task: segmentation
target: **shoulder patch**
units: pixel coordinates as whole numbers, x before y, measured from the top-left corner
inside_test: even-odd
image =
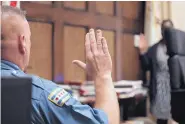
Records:
[[[63,89],[58,87],[59,88],[54,89],[50,94],[48,97],[49,100],[55,104],[59,106],[63,106],[63,104],[71,98],[71,96],[68,92]]]

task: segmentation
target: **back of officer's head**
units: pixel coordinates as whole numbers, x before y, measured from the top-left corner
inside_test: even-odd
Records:
[[[31,34],[30,32],[30,28],[25,16],[25,13],[21,10],[18,8],[13,7],[9,6],[2,6],[1,9],[1,49],[2,59],[12,62],[16,64],[23,70],[25,70],[28,65],[29,61],[30,51],[31,44],[30,39]]]

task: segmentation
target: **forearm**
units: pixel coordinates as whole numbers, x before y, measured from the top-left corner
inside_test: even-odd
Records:
[[[101,109],[108,115],[109,123],[112,124],[119,124],[120,122],[119,106],[117,97],[112,80],[111,76],[106,76],[108,77],[99,77],[95,79],[95,89],[96,95],[95,108],[97,108]]]

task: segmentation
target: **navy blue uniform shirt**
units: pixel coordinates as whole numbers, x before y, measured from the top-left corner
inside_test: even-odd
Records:
[[[32,111],[31,116],[32,124],[108,124],[108,119],[106,114],[101,110],[93,108],[87,105],[83,105],[72,97],[70,94],[60,87],[51,81],[44,79],[34,75],[30,75],[25,73],[16,65],[8,61],[2,60],[1,61],[1,76],[6,77],[31,77],[32,79]]]

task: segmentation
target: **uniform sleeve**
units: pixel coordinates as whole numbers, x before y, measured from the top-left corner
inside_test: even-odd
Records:
[[[34,124],[45,124],[44,120],[41,115],[38,108],[39,108],[38,105],[39,105],[39,101],[37,100],[33,100],[32,98],[32,105],[31,118],[31,123]]]
[[[65,100],[66,98],[65,96],[58,102],[55,101],[53,102],[48,99],[48,95],[49,96],[52,94],[54,96],[50,96],[54,98],[51,99],[57,98],[56,97],[53,93],[43,92],[40,99],[40,103],[39,105],[41,112],[41,114],[46,123],[59,124],[108,124],[108,120],[107,116],[102,110],[91,108],[91,107],[87,105],[83,105],[79,102],[70,96],[71,97],[61,105],[60,102],[61,101]],[[69,92],[68,95],[70,95]],[[58,103],[60,104],[57,104]]]

